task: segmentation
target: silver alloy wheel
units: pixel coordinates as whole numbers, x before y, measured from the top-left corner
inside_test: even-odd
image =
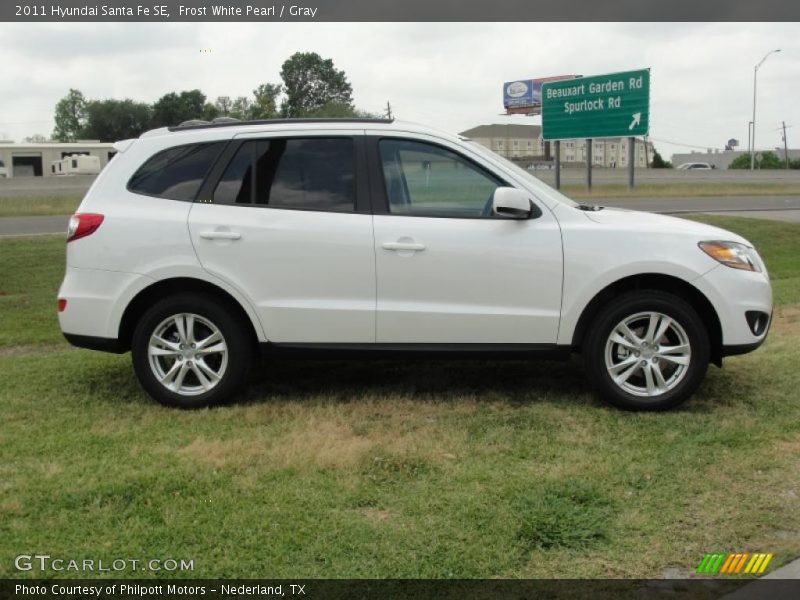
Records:
[[[150,338],[148,349],[149,364],[157,380],[170,391],[185,396],[196,396],[207,392],[214,388],[223,377],[228,365],[228,350],[226,342],[219,328],[206,318],[192,313],[179,313],[164,319],[155,329]]]
[[[605,348],[605,362],[608,373],[614,383],[628,393],[641,397],[657,397],[675,388],[686,377],[691,359],[691,347],[688,336],[682,326],[673,318],[659,312],[647,311],[628,316],[615,326],[607,340]]]

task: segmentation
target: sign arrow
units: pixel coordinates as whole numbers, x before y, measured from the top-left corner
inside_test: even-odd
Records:
[[[634,127],[639,125],[641,121],[641,112],[637,112],[632,115],[633,119],[631,123],[627,129],[632,130]]]

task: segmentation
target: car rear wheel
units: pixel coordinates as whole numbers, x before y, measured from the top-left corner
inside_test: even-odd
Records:
[[[707,330],[695,309],[680,297],[656,290],[641,290],[627,293],[615,298],[601,310],[590,333],[585,348],[587,370],[590,378],[602,397],[614,406],[630,410],[667,410],[684,402],[700,385],[708,366],[710,349]]]
[[[133,365],[138,378],[145,390],[157,401],[168,406],[184,408],[197,408],[216,405],[230,400],[245,384],[252,359],[252,348],[245,326],[230,309],[209,296],[181,294],[169,297],[157,303],[145,312],[135,329],[132,341]]]

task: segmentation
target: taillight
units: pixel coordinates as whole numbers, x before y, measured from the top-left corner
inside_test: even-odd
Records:
[[[67,242],[73,241],[89,235],[96,231],[104,220],[104,215],[93,213],[76,213],[70,218],[67,235]]]
[[[58,312],[64,312],[67,306],[67,299],[61,298],[59,298],[57,302]]]

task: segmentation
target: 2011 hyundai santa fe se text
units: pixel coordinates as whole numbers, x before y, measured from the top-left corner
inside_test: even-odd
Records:
[[[243,387],[257,351],[355,351],[373,356],[392,351],[439,356],[499,356],[563,358],[580,351],[593,384],[604,399],[623,409],[671,409],[695,392],[711,362],[721,366],[723,357],[755,350],[766,338],[772,311],[772,292],[764,263],[748,241],[728,231],[682,219],[623,210],[580,206],[518,167],[472,141],[408,123],[370,119],[187,123],[116,144],[118,153],[89,190],[69,225],[66,274],[58,296],[60,326],[69,342],[77,346],[116,352],[131,350],[135,372],[146,391],[162,404],[187,408],[215,405],[231,398]]]

